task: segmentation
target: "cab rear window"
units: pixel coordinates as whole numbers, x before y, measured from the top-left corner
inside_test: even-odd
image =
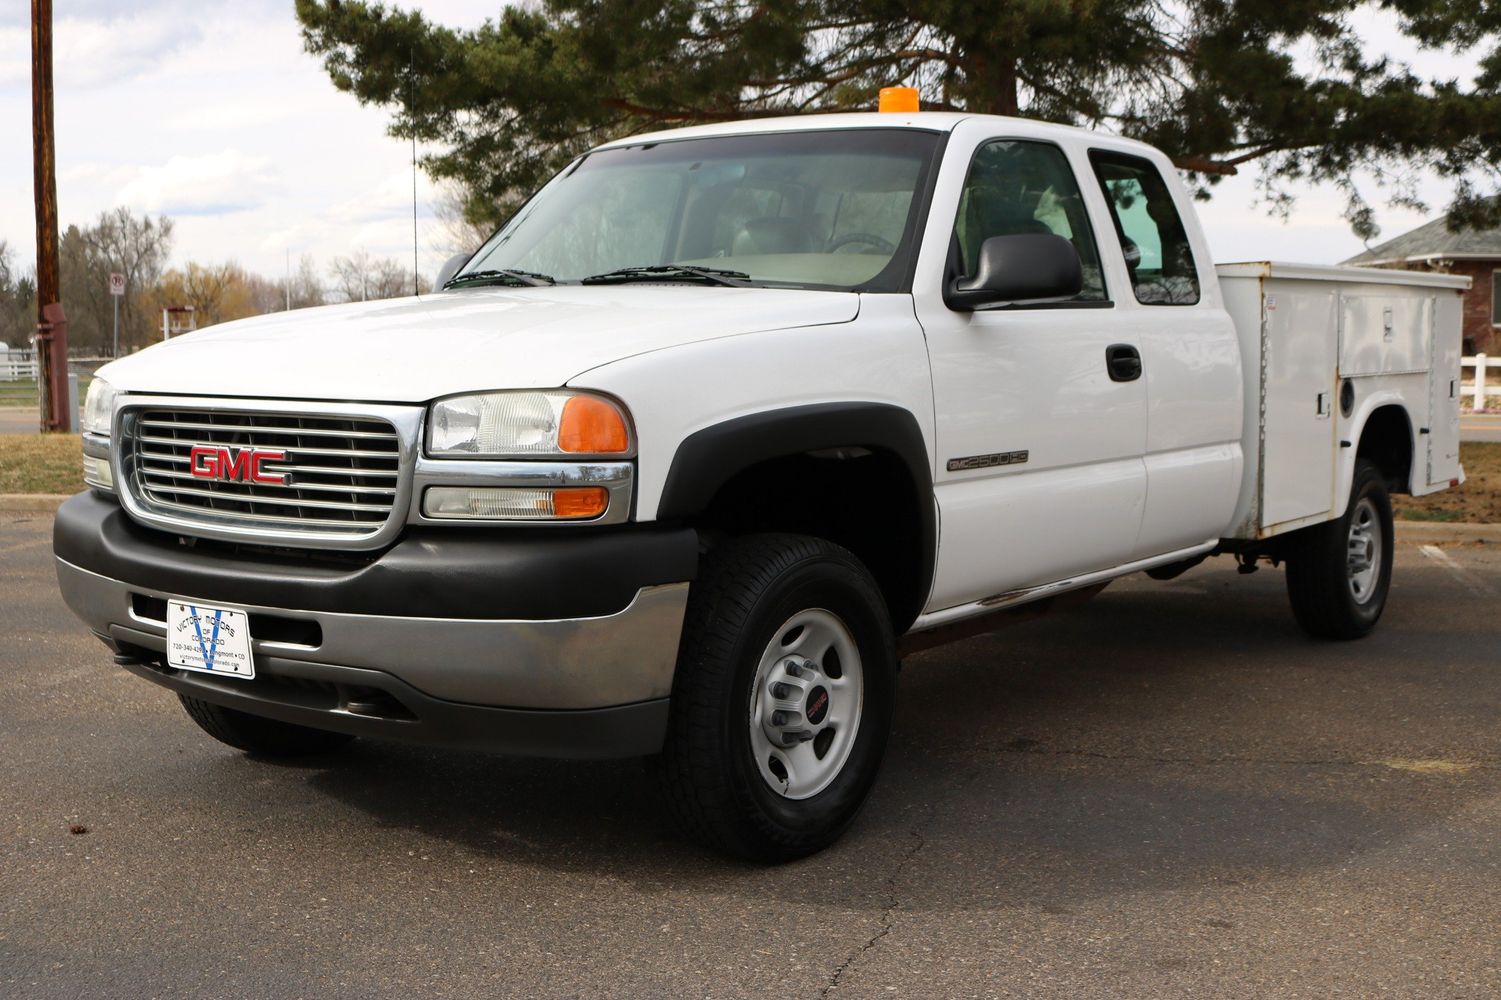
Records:
[[[1200,300],[1200,289],[1197,269],[1186,231],[1166,183],[1150,160],[1125,154],[1095,150],[1089,156],[1110,210],[1137,302],[1148,305],[1194,305]]]

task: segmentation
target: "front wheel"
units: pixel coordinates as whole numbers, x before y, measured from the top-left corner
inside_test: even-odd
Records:
[[[728,542],[710,554],[691,597],[674,688],[667,741],[653,764],[671,808],[686,831],[704,844],[732,856],[763,862],[786,861],[815,852],[833,842],[853,820],[875,781],[891,725],[897,664],[890,622],[882,595],[864,565],[845,549],[820,539],[791,535],[760,535]]]
[[[1394,555],[1393,517],[1389,498],[1382,474],[1377,466],[1365,461],[1358,463],[1346,512],[1341,518],[1303,530],[1287,557],[1287,586],[1295,618],[1304,630],[1317,638],[1354,639],[1370,634],[1382,614],[1388,595]]]

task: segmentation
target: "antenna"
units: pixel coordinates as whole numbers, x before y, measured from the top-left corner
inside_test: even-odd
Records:
[[[413,243],[413,295],[420,295],[418,252],[418,168],[415,124],[413,117],[415,79],[414,50],[409,47],[408,112],[409,123],[412,129],[411,139],[412,159],[412,221]]]

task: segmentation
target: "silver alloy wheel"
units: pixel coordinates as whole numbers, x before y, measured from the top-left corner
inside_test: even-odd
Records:
[[[1363,605],[1370,602],[1379,579],[1382,556],[1382,539],[1380,519],[1374,501],[1363,497],[1357,504],[1351,518],[1347,544],[1347,577],[1349,586],[1356,603]]]
[[[787,799],[807,799],[825,789],[838,776],[854,745],[863,709],[863,672],[858,648],[850,631],[836,615],[824,609],[809,609],[792,616],[777,630],[758,663],[750,705],[749,732],[752,752],[761,776],[772,790]]]

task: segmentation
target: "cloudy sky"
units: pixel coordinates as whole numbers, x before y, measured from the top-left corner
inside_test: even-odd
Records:
[[[311,253],[323,267],[331,257],[360,249],[405,260],[412,254],[412,181],[409,146],[385,135],[386,114],[335,90],[316,59],[304,53],[290,0],[238,0],[228,3],[175,0],[57,0],[55,13],[56,113],[59,204],[62,224],[85,223],[116,204],[177,220],[176,260],[233,261],[274,277],[287,259]],[[1330,189],[1301,189],[1292,226],[1270,218],[1257,206],[1251,175],[1225,182],[1201,211],[1218,260],[1272,258],[1336,262],[1362,249],[1341,218],[1342,197]],[[35,253],[30,162],[29,4],[10,0],[0,10],[0,133],[12,137],[0,162],[0,234],[27,261]],[[1392,25],[1373,20],[1366,31],[1373,45],[1410,60],[1424,74],[1468,77],[1470,60],[1398,47]],[[459,27],[476,25],[500,8],[498,0],[425,0],[416,4],[437,20]],[[419,183],[419,245],[423,270],[435,271],[442,255],[431,210],[433,191],[424,176]],[[1382,207],[1378,217],[1387,237],[1425,221],[1411,212]],[[1443,185],[1427,183],[1422,191],[1434,206],[1446,201]]]
[[[55,104],[59,209],[62,225],[87,222],[115,205],[176,219],[176,260],[234,261],[272,276],[282,273],[286,255],[314,254],[321,267],[333,256],[360,249],[409,261],[412,251],[412,179],[410,146],[385,135],[386,115],[334,89],[318,60],[304,53],[290,0],[238,0],[228,3],[175,0],[57,0],[54,12]],[[0,235],[27,261],[35,255],[30,154],[29,3],[10,0],[0,6],[0,132],[13,138],[0,162]],[[498,8],[494,0],[443,0],[422,4],[435,17],[455,25],[476,25]],[[419,182],[419,242],[424,270],[436,270],[440,253],[432,247],[431,188],[424,175]]]

